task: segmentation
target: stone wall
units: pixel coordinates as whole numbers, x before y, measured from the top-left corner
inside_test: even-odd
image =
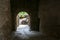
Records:
[[[40,17],[40,32],[41,32],[45,35],[49,37],[54,37],[59,38],[60,36],[60,0],[40,0],[40,5],[39,9]]]
[[[10,35],[12,25],[11,24],[11,19],[10,6],[10,1],[8,0],[0,0],[0,40],[9,40],[10,36],[7,35]]]

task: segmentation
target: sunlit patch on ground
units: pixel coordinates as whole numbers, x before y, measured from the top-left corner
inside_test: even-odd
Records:
[[[16,35],[23,39],[30,39],[28,38],[33,37],[39,35],[39,32],[34,31],[30,31],[30,27],[27,25],[19,25],[19,27],[17,27],[17,29],[15,33]]]

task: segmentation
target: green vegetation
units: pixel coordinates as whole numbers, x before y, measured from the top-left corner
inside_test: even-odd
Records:
[[[25,17],[25,15],[29,15],[27,14],[29,13],[22,11],[18,13],[19,17]]]

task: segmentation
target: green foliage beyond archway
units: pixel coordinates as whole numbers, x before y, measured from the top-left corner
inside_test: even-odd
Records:
[[[27,14],[29,13],[22,11],[18,13],[19,17],[25,17],[25,15],[29,15]]]

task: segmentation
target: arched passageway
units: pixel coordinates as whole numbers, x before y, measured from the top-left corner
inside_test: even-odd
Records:
[[[16,28],[15,35],[20,37],[23,39],[27,39],[26,38],[28,39],[33,36],[35,36],[39,34],[39,32],[35,31],[31,31],[30,26],[30,17],[28,13],[24,11],[22,11],[18,13],[16,17]],[[19,36],[19,35],[20,35],[21,36]]]
[[[28,1],[24,0],[11,0],[11,9],[13,17],[13,23],[14,21],[13,25],[15,28],[15,18],[18,12],[23,11],[29,12],[28,13],[30,16],[31,21],[30,19],[31,22],[31,30],[39,31],[39,25],[40,21],[39,23],[40,19],[39,17],[38,19],[38,5],[39,1],[37,0],[32,0],[30,1],[26,0]],[[31,2],[31,3],[30,4],[30,2]],[[34,2],[34,3],[33,4],[33,2]]]
[[[20,32],[21,31],[24,32],[21,30],[28,31],[30,30],[30,17],[28,13],[24,11],[22,11],[18,13],[16,17],[16,27],[17,29],[15,30]]]
[[[19,12],[16,17],[16,23],[17,27],[19,25],[27,25],[25,24],[30,25],[30,16],[27,12],[21,11],[23,12]]]
[[[39,30],[38,25],[40,24],[38,23],[39,21],[38,21],[38,6],[37,5],[38,3],[36,3],[37,0],[36,1],[34,1],[34,4],[33,4],[33,0],[31,0],[32,3],[30,4],[30,1],[24,1],[24,0],[11,0],[12,3],[11,3],[11,11],[12,11],[12,15],[14,16],[12,18],[13,18],[13,29],[15,29],[15,35],[21,37],[21,38],[29,38],[33,36],[36,36],[37,34],[40,33],[35,30]],[[28,22],[28,23],[27,22],[23,22],[21,20],[24,19],[24,17],[23,16],[21,16],[22,14],[19,16],[20,13],[23,13],[22,11],[27,12],[29,17],[30,22]],[[22,28],[23,25],[28,27]],[[25,28],[29,28],[25,30]],[[28,25],[25,24],[27,23]],[[21,26],[19,27],[19,26]],[[30,27],[30,26],[32,26]],[[17,27],[15,28],[15,27]],[[23,2],[23,3],[22,3]],[[28,2],[28,3],[27,3]],[[35,5],[36,4],[36,5]],[[34,6],[33,5],[34,5]],[[26,6],[26,7],[25,7]],[[21,16],[21,17],[20,16]],[[25,18],[26,19],[26,18]],[[31,29],[31,30],[30,30]]]

